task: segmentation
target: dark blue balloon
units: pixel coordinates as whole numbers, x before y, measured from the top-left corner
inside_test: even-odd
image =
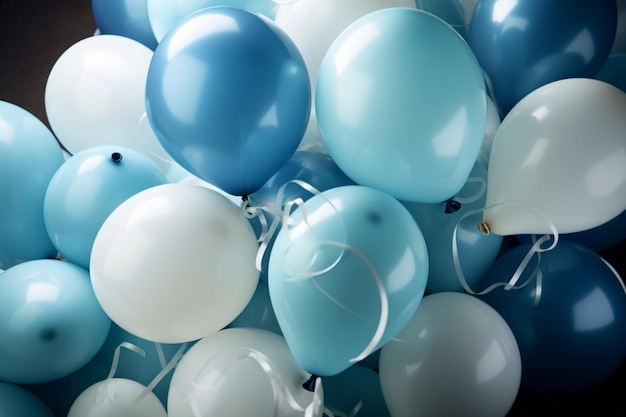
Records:
[[[92,0],[92,10],[95,22],[98,28],[102,34],[112,34],[127,37],[139,42],[153,50],[157,47],[157,42],[151,26],[148,14],[147,0]]]
[[[626,352],[626,293],[620,278],[612,267],[596,253],[585,247],[576,243],[560,240],[555,249],[541,254],[539,267],[542,273],[540,298],[537,305],[533,307],[538,286],[533,282],[521,289],[504,290],[501,286],[481,298],[501,314],[513,331],[519,346],[522,362],[522,387],[529,390],[548,393],[568,393],[586,390],[604,381],[618,369]],[[531,246],[529,242],[510,250],[496,261],[486,275],[481,285],[485,287],[496,282],[507,282],[512,276]],[[520,282],[530,276],[536,264],[534,259],[526,269]]]
[[[292,156],[305,132],[310,114],[311,96],[309,77],[303,58],[295,45],[275,23],[260,14],[234,7],[217,6],[203,9],[186,17],[166,35],[156,49],[148,71],[146,97],[148,119],[158,139],[172,158],[191,173],[233,195],[247,195],[256,191]]]
[[[484,0],[478,2],[470,23],[467,40],[491,83],[496,104],[504,116],[519,100],[535,89],[556,80],[567,78],[582,77],[592,78],[604,63],[610,52],[615,36],[617,25],[617,6],[615,1],[609,0],[526,0],[522,1],[502,0]]]
[[[615,54],[609,55],[602,68],[598,72],[595,77],[595,79],[606,82],[620,89],[626,93],[626,52],[621,54]]]

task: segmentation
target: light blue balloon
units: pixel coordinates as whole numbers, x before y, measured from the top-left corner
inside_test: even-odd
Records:
[[[57,251],[49,238],[44,224],[43,207],[45,193],[49,182],[56,171],[64,162],[64,157],[61,149],[52,133],[42,122],[29,112],[11,103],[0,100],[0,269],[7,269],[21,262],[44,258],[55,258]]]
[[[154,50],[157,45],[157,41],[152,30],[148,14],[147,0],[92,0],[92,10],[95,22],[98,28],[102,34],[112,34],[127,37],[143,44],[150,49]]]
[[[273,20],[278,7],[278,3],[271,0],[147,0],[148,15],[152,31],[159,42],[167,33],[172,28],[188,15],[201,9],[214,6],[231,6],[254,11],[260,13]]]
[[[457,256],[464,277],[468,285],[473,289],[497,258],[504,237],[494,234],[484,235],[477,229],[477,222],[482,219],[482,212],[465,216],[468,212],[484,208],[487,194],[483,190],[481,194],[481,185],[486,184],[487,176],[487,170],[479,164],[475,164],[468,181],[458,195],[456,202],[481,195],[477,200],[461,204],[457,211],[446,213],[449,203],[426,204],[406,202],[402,202],[418,223],[424,236],[428,249],[430,269],[426,289],[429,293],[442,292],[463,292],[464,288],[454,266],[453,235],[456,227]]]
[[[113,146],[99,146],[82,151],[67,160],[57,171],[48,185],[44,201],[44,219],[47,232],[58,251],[69,261],[88,269],[93,243],[100,228],[108,216],[125,200],[137,193],[151,187],[167,183],[165,175],[151,159],[139,152],[125,147]]]
[[[463,186],[476,160],[484,136],[487,114],[487,99],[484,80],[478,63],[469,47],[460,35],[440,18],[418,9],[388,8],[365,15],[351,24],[331,45],[320,67],[315,100],[317,121],[328,152],[342,170],[357,183],[385,191],[398,199],[427,203],[442,202],[458,193]]]
[[[411,215],[396,199],[381,191],[367,187],[353,185],[333,188],[309,199],[291,215],[290,227],[279,232],[270,255],[268,283],[272,304],[282,332],[298,363],[307,371],[320,376],[335,375],[384,344],[405,325],[420,303],[424,290],[428,273],[428,257],[422,233]],[[387,320],[382,315],[388,311]]]
[[[76,371],[90,361],[102,346],[108,334],[111,322],[100,306],[92,289],[88,270],[65,261],[45,259],[25,262],[8,269],[0,274],[0,380],[17,383],[41,383],[64,377]]]
[[[339,374],[322,378],[322,382],[324,391],[324,406],[329,409],[336,415],[352,415],[353,410],[357,410],[356,416],[361,417],[390,417],[383,395],[378,374],[379,373],[371,369],[357,364],[348,368]]]
[[[45,403],[35,395],[22,387],[12,384],[0,381],[0,416],[7,417],[54,417],[53,413]]]
[[[268,284],[266,280],[259,280],[257,288],[252,298],[246,307],[232,323],[228,327],[234,327],[259,328],[283,335],[275,315],[269,294]]]

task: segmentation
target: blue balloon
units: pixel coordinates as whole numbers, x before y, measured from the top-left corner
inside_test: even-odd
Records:
[[[484,80],[479,65],[467,44],[457,32],[436,16],[421,10],[406,8],[387,8],[370,13],[353,22],[332,44],[320,66],[315,99],[317,121],[328,152],[342,170],[358,184],[379,189],[399,199],[425,203],[441,202],[453,197],[463,186],[476,160],[484,136],[487,113],[487,99]]]
[[[402,329],[419,305],[425,288],[428,271],[428,257],[423,236],[413,218],[399,202],[384,192],[372,188],[354,185],[333,188],[313,197],[291,214],[289,229],[281,229],[270,253],[268,280],[271,301],[281,330],[297,361],[307,371],[320,376],[335,375],[379,348]]]
[[[141,43],[152,50],[156,48],[157,42],[149,20],[147,0],[92,0],[92,12],[97,26],[102,34],[110,34],[122,36],[129,38]]]
[[[592,78],[602,66],[610,53],[617,27],[617,7],[615,1],[575,0],[553,0],[548,2],[541,0],[514,1],[508,0],[485,0],[478,2],[470,23],[467,40],[488,78],[493,89],[494,100],[502,115],[506,115],[516,103],[535,89],[554,81],[566,78]]]
[[[146,97],[148,119],[159,141],[174,160],[191,173],[232,195],[248,195],[258,190],[294,153],[305,131],[310,113],[311,97],[308,73],[302,57],[295,45],[283,31],[271,20],[259,14],[235,7],[217,6],[200,10],[188,16],[167,34],[156,49],[148,71]]]
[[[357,364],[348,368],[339,374],[322,378],[322,383],[324,391],[324,407],[327,408],[336,415],[355,415],[361,417],[390,417],[383,395],[378,374],[378,373],[366,367]],[[356,409],[357,414],[350,414]]]
[[[43,208],[44,196],[50,180],[56,171],[64,162],[63,153],[53,134],[42,122],[29,112],[11,103],[0,101],[0,180],[0,195],[2,199],[0,206],[0,269],[7,269],[19,263],[37,259],[56,257],[57,251],[47,234],[44,221]]]
[[[101,308],[92,289],[88,270],[65,261],[45,259],[25,262],[8,269],[0,275],[0,380],[18,383],[41,383],[64,377],[76,371],[92,359],[102,346],[110,329],[111,321]]]
[[[13,417],[54,417],[54,415],[47,405],[35,395],[26,389],[16,385],[0,381],[0,416]]]
[[[457,256],[466,283],[472,288],[476,285],[495,260],[500,250],[504,237],[495,234],[483,235],[475,225],[482,219],[482,211],[467,216],[469,211],[481,209],[485,206],[486,196],[483,189],[482,195],[476,200],[465,203],[458,203],[464,198],[470,198],[481,193],[481,179],[486,185],[487,173],[486,169],[479,164],[475,164],[468,181],[457,197],[448,202],[433,204],[402,202],[416,220],[424,236],[428,249],[429,263],[430,267],[426,290],[430,293],[449,291],[458,292],[463,292],[464,288],[454,266],[454,256]],[[457,255],[453,251],[452,246],[455,228],[456,232]]]
[[[257,288],[252,298],[244,310],[240,313],[238,317],[230,323],[229,327],[236,327],[257,328],[264,329],[282,335],[282,333],[274,312],[270,299],[268,285],[266,280],[259,280]]]
[[[88,270],[93,243],[101,226],[114,209],[134,194],[151,187],[167,183],[165,175],[151,159],[137,151],[124,147],[101,146],[87,149],[72,156],[60,167],[50,181],[44,199],[44,218],[47,232],[58,251],[68,260]]]
[[[619,368],[626,353],[626,292],[620,278],[612,267],[596,253],[585,247],[562,239],[553,250],[541,254],[539,266],[542,273],[541,287],[532,282],[521,289],[505,290],[501,287],[480,297],[501,314],[511,328],[519,345],[522,362],[522,387],[529,390],[548,393],[568,393],[586,390],[603,382]],[[485,287],[496,282],[506,282],[511,278],[531,246],[530,242],[510,250],[497,260],[487,273],[481,285]],[[525,270],[520,283],[530,277],[537,261],[532,261]],[[538,304],[533,307],[539,288],[540,294]]]
[[[602,67],[595,76],[595,79],[606,82],[626,92],[626,53],[609,55]]]
[[[477,0],[415,0],[415,4],[417,8],[426,11],[439,17],[451,26],[464,38],[466,38],[470,19]]]

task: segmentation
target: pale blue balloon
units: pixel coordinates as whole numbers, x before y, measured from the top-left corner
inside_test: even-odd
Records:
[[[25,262],[8,269],[0,274],[0,380],[17,383],[41,383],[61,378],[75,372],[91,360],[102,346],[110,329],[111,321],[101,308],[92,289],[88,270],[65,261],[45,259]]]
[[[145,155],[129,148],[116,146],[99,146],[82,151],[67,160],[57,171],[50,181],[45,196],[43,210],[46,229],[54,245],[65,258],[78,265],[88,269],[93,243],[100,228],[108,216],[124,201],[135,194],[148,188],[167,183],[167,177],[152,160]]]
[[[307,371],[320,376],[335,375],[381,346],[400,331],[416,310],[422,298],[428,273],[428,257],[423,236],[418,226],[410,214],[396,199],[381,191],[367,187],[353,185],[333,188],[311,198],[291,214],[290,229],[281,229],[270,254],[268,282],[272,304],[281,330],[297,361]]]
[[[63,153],[53,134],[42,122],[29,112],[11,103],[0,100],[0,269],[6,269],[21,262],[44,258],[54,258],[58,253],[47,234],[44,222],[43,209],[44,196],[49,182],[56,171],[64,162]]]
[[[0,381],[0,416],[7,417],[54,417],[53,413],[45,403],[35,395],[24,388],[16,385]]]
[[[482,214],[479,210],[485,207],[486,195],[485,191],[487,176],[487,170],[479,164],[475,164],[468,181],[454,201],[458,202],[464,200],[478,198],[474,201],[459,204],[458,210],[449,213],[445,211],[451,207],[449,202],[430,204],[402,202],[413,216],[422,230],[428,249],[430,267],[426,290],[431,293],[440,292],[463,292],[464,288],[461,283],[461,278],[454,267],[454,255],[458,259],[462,274],[467,284],[473,289],[497,258],[504,237],[495,234],[483,235],[477,227],[477,223],[482,219]],[[456,235],[457,253],[453,252],[452,242],[455,229]],[[466,215],[471,211],[477,211],[473,214]]]
[[[483,76],[474,54],[460,35],[449,25],[436,16],[418,9],[388,8],[365,15],[351,24],[331,45],[320,67],[315,99],[317,121],[328,152],[342,170],[358,184],[380,189],[399,199],[427,203],[442,202],[455,195],[463,186],[477,157],[484,136],[487,114],[487,98]]]

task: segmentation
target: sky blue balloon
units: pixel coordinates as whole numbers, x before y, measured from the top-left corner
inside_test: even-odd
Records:
[[[477,222],[482,219],[482,212],[465,216],[468,212],[481,209],[485,206],[486,194],[482,185],[486,184],[487,170],[479,164],[475,164],[467,183],[453,202],[435,203],[431,204],[403,202],[405,206],[414,217],[423,233],[428,249],[430,267],[426,290],[431,293],[447,291],[463,292],[464,288],[454,266],[454,253],[452,248],[453,236],[456,227],[457,256],[466,282],[473,289],[496,258],[502,245],[503,237],[495,234],[484,235],[477,229]],[[480,196],[476,201],[459,203],[465,198],[474,198]],[[459,204],[455,208],[451,206],[454,202]]]
[[[92,0],[92,10],[95,22],[98,28],[102,34],[112,34],[127,37],[143,44],[150,49],[154,50],[157,45],[157,41],[151,27],[148,12],[147,0]]]
[[[259,280],[257,288],[252,298],[244,310],[230,323],[229,327],[236,327],[259,328],[264,329],[282,335],[282,333],[274,312],[270,299],[268,285],[266,280]]]
[[[35,395],[26,389],[16,385],[0,381],[0,416],[13,417],[54,417],[54,415],[47,405]]]
[[[88,270],[65,261],[45,259],[25,262],[8,269],[0,275],[0,380],[18,383],[41,383],[64,377],[76,371],[92,359],[103,345],[112,322],[99,305],[92,288]]]
[[[268,281],[271,301],[282,332],[298,363],[307,371],[320,376],[335,375],[383,345],[405,325],[416,310],[422,298],[428,273],[428,257],[423,236],[415,221],[404,207],[395,199],[382,191],[367,187],[353,185],[333,188],[311,198],[291,215],[292,226],[279,232],[270,254]]]
[[[603,382],[619,368],[626,354],[626,292],[619,276],[599,255],[584,246],[561,239],[555,249],[541,254],[540,268],[542,272],[541,291],[538,304],[534,307],[537,286],[534,282],[519,290],[505,290],[501,287],[481,297],[485,301],[500,313],[510,326],[518,342],[522,361],[522,387],[529,390],[547,393],[568,393],[586,390]],[[510,250],[497,260],[487,273],[481,285],[485,287],[496,282],[505,282],[509,280],[532,245],[528,243]],[[520,283],[527,279],[537,263],[533,260],[522,277]]]
[[[553,81],[566,78],[592,78],[602,66],[609,54],[614,40],[617,24],[617,7],[615,1],[577,0],[527,0],[523,1],[501,0],[483,0],[478,3],[471,20],[467,40],[493,87],[494,100],[502,115],[506,115],[516,103],[532,91]]]
[[[610,54],[602,67],[595,76],[595,79],[606,82],[626,92],[626,53],[621,54]]]
[[[332,411],[336,415],[343,415],[348,416],[357,407],[357,412],[355,415],[359,417],[389,417],[390,415],[383,396],[378,373],[371,369],[357,364],[348,368],[339,374],[322,378],[322,382],[324,391],[324,406]],[[338,411],[344,414],[338,414],[332,410]]]
[[[146,98],[148,119],[159,141],[176,162],[193,174],[232,195],[248,195],[258,190],[294,153],[306,129],[310,113],[311,97],[308,73],[302,57],[296,46],[274,22],[259,14],[235,7],[217,6],[200,10],[186,17],[166,35],[156,49],[148,71]]]
[[[151,187],[167,183],[165,175],[151,159],[139,152],[125,147],[113,146],[99,146],[82,151],[69,158],[57,171],[50,181],[44,199],[44,219],[47,232],[58,251],[68,260],[88,270],[93,243],[101,226],[114,209],[134,194]]]
[[[61,149],[51,131],[35,116],[18,106],[4,101],[0,101],[0,194],[2,201],[0,205],[0,269],[6,269],[21,262],[44,258],[55,258],[57,251],[47,234],[44,221],[43,210],[44,197],[49,182],[56,171],[64,162],[64,157]]]
[[[341,169],[358,184],[382,190],[401,200],[428,203],[443,202],[457,193],[463,186],[477,157],[485,131],[487,112],[487,98],[483,76],[473,53],[460,35],[440,18],[418,9],[402,8],[386,8],[366,15],[357,20],[338,36],[329,49],[320,67],[315,96],[316,115],[320,131],[329,153]]]

